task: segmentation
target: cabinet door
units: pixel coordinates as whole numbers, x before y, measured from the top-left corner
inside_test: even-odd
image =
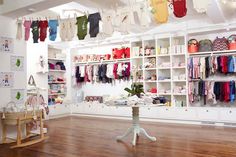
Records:
[[[225,122],[231,122],[236,123],[236,109],[221,109],[220,112],[220,121]]]
[[[217,109],[211,108],[198,108],[197,111],[198,119],[204,121],[218,121],[219,119],[219,113]]]

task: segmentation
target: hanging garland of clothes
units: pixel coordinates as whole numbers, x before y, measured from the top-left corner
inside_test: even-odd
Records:
[[[115,63],[95,65],[84,65],[76,66],[75,73],[75,80],[76,84],[86,83],[88,82],[95,83],[93,82],[102,83],[111,83],[115,80],[129,80],[130,78],[130,62],[125,62],[127,63]]]
[[[187,9],[186,0],[150,0],[150,4],[147,0],[143,0],[145,1],[139,3],[135,2],[129,3],[129,6],[123,7],[118,7],[118,6],[114,9],[109,10],[105,12],[103,11],[77,17],[65,19],[52,19],[48,20],[47,18],[43,20],[39,18],[36,20],[26,20],[24,17],[23,20],[17,20],[17,34],[16,38],[20,40],[23,36],[22,35],[23,31],[22,30],[24,27],[24,39],[28,41],[31,31],[34,44],[39,42],[38,41],[44,42],[47,37],[47,33],[49,29],[49,40],[54,41],[56,40],[58,32],[57,28],[59,25],[60,33],[60,37],[62,41],[72,41],[76,34],[79,40],[83,40],[86,38],[95,38],[100,33],[104,36],[112,36],[113,32],[116,31],[126,34],[131,30],[131,25],[139,25],[143,27],[148,27],[151,23],[152,16],[157,23],[164,23],[168,22],[169,13],[167,8],[170,7],[173,11],[174,16],[181,18],[187,15]],[[206,5],[198,5],[198,1],[194,1],[194,6],[199,10],[204,10],[203,12],[207,9],[202,9]],[[99,24],[102,20],[102,32],[100,32],[101,29]]]

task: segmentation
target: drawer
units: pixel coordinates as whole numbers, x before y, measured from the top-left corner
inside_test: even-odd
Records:
[[[154,110],[157,110],[157,115],[156,113],[157,118],[166,119],[172,119],[176,118],[176,109],[171,107],[165,107],[161,108],[157,108]]]
[[[221,110],[220,111],[220,121],[225,122],[231,122],[236,123],[236,109],[223,109]]]
[[[197,117],[199,120],[208,121],[218,121],[219,119],[219,113],[217,109],[207,108],[203,109],[197,109]]]
[[[185,120],[196,120],[197,118],[197,113],[195,109],[189,108],[176,108],[176,119]]]
[[[140,117],[147,118],[158,118],[158,112],[157,108],[153,107],[142,107],[144,108],[140,108]]]

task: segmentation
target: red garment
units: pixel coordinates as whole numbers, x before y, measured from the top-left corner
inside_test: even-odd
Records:
[[[118,63],[115,63],[113,69],[113,71],[114,79],[118,79],[119,78],[117,72],[118,67]]]
[[[123,56],[125,52],[125,48],[119,49],[115,48],[111,51],[113,51],[113,58],[115,59],[119,59],[123,58]]]
[[[43,21],[39,21],[40,36],[40,41],[45,41],[45,40],[47,36],[48,21],[46,20],[41,20]]]
[[[185,16],[187,12],[186,4],[186,0],[173,0],[173,6],[174,12],[173,12],[176,17],[180,18]]]
[[[130,48],[128,46],[125,50],[125,58],[130,58]]]
[[[224,85],[224,89],[223,87],[224,93],[224,100],[225,102],[229,102],[230,100],[230,82],[225,82]]]
[[[227,74],[228,70],[228,57],[226,56],[222,56],[220,57],[221,61],[220,64],[221,62],[222,72],[223,73]]]

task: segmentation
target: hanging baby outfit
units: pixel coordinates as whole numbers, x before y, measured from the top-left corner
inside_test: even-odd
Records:
[[[109,14],[103,13],[102,16],[102,21],[103,25],[102,23],[102,29],[104,34],[107,35],[111,36],[113,34],[114,30],[112,23],[112,16]]]
[[[25,41],[28,41],[30,35],[31,21],[29,20],[27,21],[26,19],[23,24],[25,28]]]
[[[208,5],[212,2],[209,0],[193,0],[193,6],[195,10],[199,13],[203,13],[207,11],[208,7]]]
[[[33,43],[38,43],[39,33],[39,21],[37,20],[38,21],[33,21],[31,25],[32,31],[31,31],[33,35]]]
[[[77,29],[77,35],[79,40],[83,40],[87,34],[87,29],[88,19],[86,15],[82,16],[76,18],[77,22],[76,21]]]
[[[61,20],[60,23],[60,36],[62,41],[70,41],[74,38],[75,30],[75,23],[74,19],[63,19],[65,20]]]
[[[169,13],[168,12],[167,0],[151,0],[151,6],[153,7],[153,11],[154,17],[157,23],[166,23],[168,20]]]
[[[45,40],[47,36],[48,21],[46,20],[41,20],[43,21],[39,21],[40,36],[40,41],[45,41]]]
[[[134,16],[132,11],[131,11],[129,7],[125,7],[127,8],[123,8],[119,10],[119,19],[113,19],[116,20],[120,20],[119,29],[120,32],[124,34],[127,34],[129,32],[131,25],[135,24]]]
[[[148,8],[144,6],[146,5],[143,4],[140,4],[133,6],[133,13],[137,13],[140,25],[146,27],[148,27],[151,22],[151,20],[149,14]]]
[[[21,40],[22,38],[22,21],[18,19],[17,20],[16,24],[17,22],[17,30],[16,39]]]
[[[58,20],[49,20],[48,24],[49,28],[49,38],[51,41],[55,41],[57,36],[57,30],[58,24]]]
[[[91,14],[88,16],[89,28],[89,33],[91,38],[94,37],[96,37],[99,32],[99,22],[101,19],[100,13],[93,13],[95,14]]]

